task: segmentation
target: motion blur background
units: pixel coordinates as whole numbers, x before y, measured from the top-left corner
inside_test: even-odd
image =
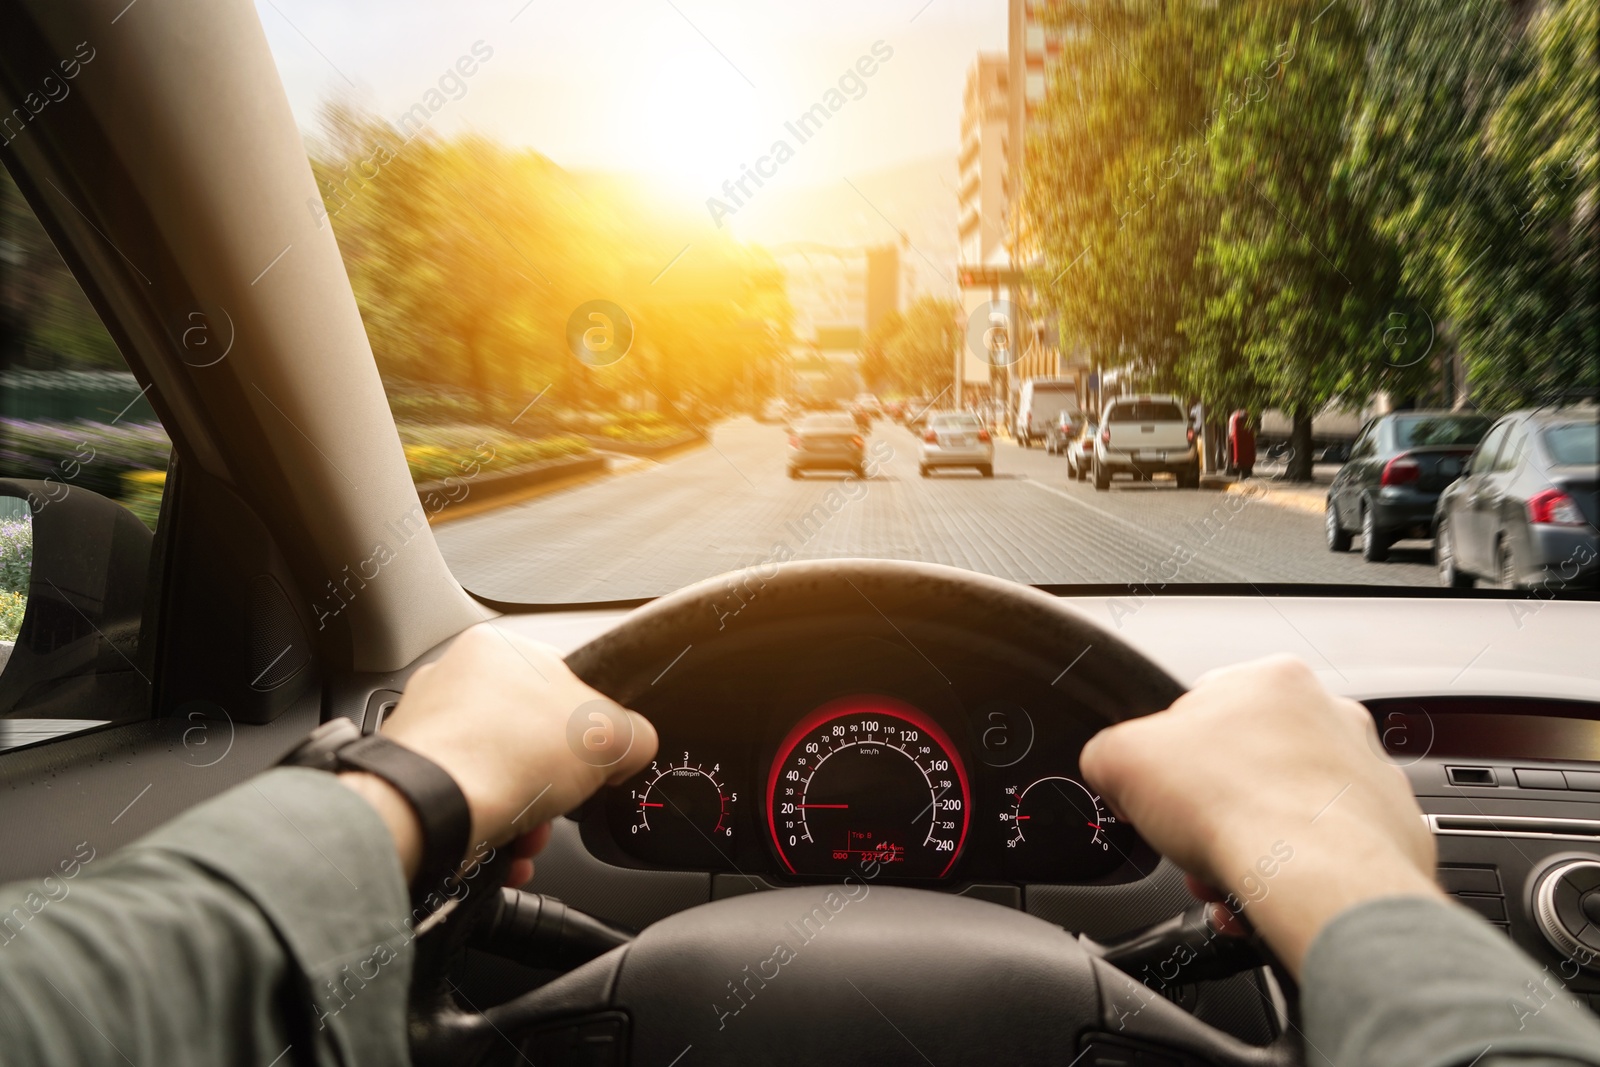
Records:
[[[335,230],[429,517],[457,519],[440,538],[469,587],[504,600],[578,600],[653,595],[679,582],[768,557],[783,521],[816,508],[804,488],[767,483],[782,458],[782,431],[752,417],[855,399],[984,411],[1001,437],[1020,382],[1035,375],[1072,379],[1085,408],[1117,391],[1172,392],[1207,415],[1249,409],[1282,441],[1280,481],[1316,485],[1318,450],[1350,438],[1365,416],[1405,406],[1500,413],[1600,382],[1596,0],[1243,0],[1236,2],[953,0],[755,5],[709,0],[583,3],[260,0],[258,7],[323,195],[306,219]],[[8,176],[0,180],[0,475],[52,478],[119,498],[154,523],[168,451],[154,412]],[[1128,558],[1030,555],[1031,543],[1087,536],[1041,508],[1071,512],[1064,500],[912,496],[921,487],[889,484],[866,512],[886,529],[794,546],[795,554],[861,553],[943,559],[1045,583],[1138,580]],[[497,526],[486,476],[598,461],[632,488],[554,503],[501,498],[522,520]],[[915,515],[1026,512],[1019,547],[926,544],[957,533]],[[998,361],[967,345],[969,318],[997,299],[1015,312],[1011,354]],[[1229,564],[1208,577],[1291,580],[1299,548],[1278,565]],[[642,536],[666,523],[674,543],[702,552],[665,568]],[[26,554],[26,515],[0,523],[0,558]],[[1114,522],[1156,532],[1172,514],[1117,509]],[[703,441],[676,484],[654,469]],[[1005,453],[1016,480],[1065,482]],[[562,578],[572,567],[621,575],[580,585]],[[1347,580],[1306,565],[1305,580]]]

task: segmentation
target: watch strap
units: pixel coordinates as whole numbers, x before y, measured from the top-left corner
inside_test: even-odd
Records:
[[[445,896],[445,882],[455,874],[467,856],[472,824],[470,807],[457,782],[442,767],[413,750],[375,734],[360,737],[341,746],[336,752],[341,768],[365,771],[383,779],[403,795],[415,812],[422,827],[422,855],[412,892],[413,904],[423,903],[430,896]]]

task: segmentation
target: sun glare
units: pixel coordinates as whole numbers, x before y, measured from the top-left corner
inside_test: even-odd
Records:
[[[636,158],[632,169],[672,184],[677,192],[701,199],[716,195],[724,181],[737,176],[758,143],[758,98],[728,67],[686,63],[663,55],[662,61],[643,71],[630,88],[632,135]]]

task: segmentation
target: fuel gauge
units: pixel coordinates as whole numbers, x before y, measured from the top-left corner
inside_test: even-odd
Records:
[[[1110,839],[1115,820],[1097,796],[1077,780],[1063,776],[1042,777],[1024,786],[1010,786],[1005,789],[1010,804],[998,814],[1007,831],[1006,846],[1007,867],[1034,877],[1058,877],[1073,881],[1089,880],[1115,868],[1125,858]]]

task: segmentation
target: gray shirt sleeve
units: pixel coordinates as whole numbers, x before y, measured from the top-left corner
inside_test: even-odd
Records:
[[[42,882],[0,886],[0,1059],[7,1065],[181,1065],[400,1064],[408,1062],[405,1010],[412,960],[409,897],[389,831],[371,806],[328,774],[300,769],[276,769],[213,799],[115,854],[99,857],[85,844]]]
[[[1475,915],[1455,905],[1417,897],[1393,897],[1357,905],[1338,916],[1312,942],[1301,977],[1303,1026],[1309,1067],[1325,1063],[1371,1067],[1565,1067],[1572,1064],[1600,1065],[1600,1022],[1563,987],[1561,975],[1538,964]]]

